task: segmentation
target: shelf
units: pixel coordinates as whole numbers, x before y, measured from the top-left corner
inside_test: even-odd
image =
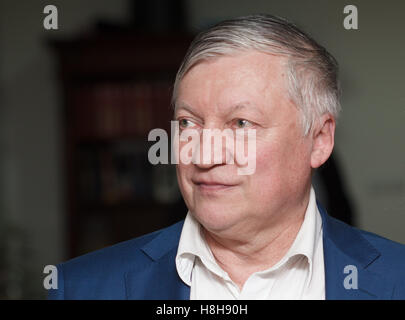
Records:
[[[181,199],[176,197],[175,174],[172,167],[156,167],[148,162],[147,155],[150,146],[156,142],[147,140],[150,129],[160,128],[169,131],[172,118],[171,91],[177,70],[192,39],[191,35],[177,34],[156,35],[150,34],[93,34],[74,39],[51,42],[58,57],[60,78],[64,96],[65,160],[65,173],[66,187],[68,252],[70,257],[159,229],[181,219],[187,212]],[[175,198],[176,202],[164,204],[155,199],[167,200]]]

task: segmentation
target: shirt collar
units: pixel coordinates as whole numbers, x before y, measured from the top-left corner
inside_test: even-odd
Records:
[[[186,284],[191,285],[191,275],[194,264],[195,258],[198,257],[206,267],[220,276],[224,276],[225,272],[219,267],[214,258],[210,249],[205,240],[201,230],[201,226],[189,211],[188,212],[184,223],[179,243],[179,245],[176,257],[176,265],[177,271],[180,277]]]
[[[220,276],[226,277],[226,272],[221,269],[216,262],[209,247],[206,243],[202,234],[200,225],[190,212],[188,212],[185,220],[180,239],[176,259],[176,265],[177,271],[180,277],[187,285],[191,286],[191,277],[195,259],[197,256],[208,269]],[[267,270],[262,271],[259,273],[265,273],[276,269],[287,262],[291,258],[295,256],[305,256],[308,260],[310,277],[312,274],[312,265],[316,247],[321,237],[321,233],[322,221],[317,207],[314,189],[311,186],[309,201],[305,214],[304,220],[296,237],[290,248],[282,259],[274,266]]]

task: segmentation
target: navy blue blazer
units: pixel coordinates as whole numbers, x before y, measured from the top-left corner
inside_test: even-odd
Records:
[[[78,257],[58,265],[58,289],[50,289],[48,297],[52,299],[185,299],[189,299],[190,289],[179,277],[176,270],[175,259],[183,223],[182,221],[167,228]],[[326,299],[405,299],[405,245],[388,240],[377,235],[354,228],[329,216],[322,207],[318,205],[322,217]],[[355,266],[357,270],[357,288],[345,288],[345,278],[354,276],[353,267],[349,267],[351,271],[345,270],[345,266]],[[350,279],[346,279],[349,283],[354,284]]]

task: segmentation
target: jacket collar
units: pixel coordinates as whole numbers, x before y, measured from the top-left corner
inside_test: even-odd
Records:
[[[140,266],[138,264],[132,269],[125,274],[126,295],[128,299],[145,300],[174,300],[172,299],[184,300],[189,299],[190,293],[190,289],[179,277],[176,269],[175,258],[180,236],[184,221],[181,221],[159,232],[157,236],[140,249],[150,258],[149,264]]]
[[[361,235],[360,231],[344,223],[329,216],[324,208],[318,202],[318,208],[322,216],[325,275],[325,287],[326,299],[359,299],[363,300],[372,299],[389,299],[392,295],[394,285],[378,274],[370,271],[370,267],[382,254],[375,248]],[[125,277],[127,299],[189,299],[190,289],[179,277],[176,268],[175,259],[184,220],[174,225],[161,231],[157,236],[140,249],[150,258],[150,265],[139,267],[128,272]],[[345,273],[345,266],[350,266],[353,272],[353,265],[357,271],[357,280],[358,288],[346,289],[344,284],[346,276],[355,276],[354,273]]]
[[[329,216],[324,208],[318,202],[318,207],[321,214],[323,226],[323,238],[324,254],[326,299],[334,299],[347,300],[389,299],[392,295],[394,288],[394,284],[384,279],[382,275],[372,272],[372,265],[381,255],[379,251],[374,247],[364,238],[359,230]],[[356,275],[354,270],[357,270],[357,288],[345,288],[345,280],[349,277],[353,280]],[[345,267],[347,269],[345,274]]]

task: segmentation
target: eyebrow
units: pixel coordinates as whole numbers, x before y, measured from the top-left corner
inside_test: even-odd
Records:
[[[176,115],[176,113],[179,109],[183,109],[187,111],[197,117],[198,117],[197,113],[194,111],[192,107],[185,103],[181,102],[178,105],[176,102],[174,110],[174,115]]]
[[[246,102],[237,103],[231,107],[229,111],[227,111],[227,115],[231,114],[239,110],[249,109],[249,107],[250,103],[246,101]],[[181,102],[180,103],[175,105],[174,113],[176,113],[178,109],[183,109],[194,115],[198,117],[197,113],[192,107],[185,103]],[[254,108],[256,109],[250,109],[258,113],[262,116],[264,116],[263,112],[261,110]]]

